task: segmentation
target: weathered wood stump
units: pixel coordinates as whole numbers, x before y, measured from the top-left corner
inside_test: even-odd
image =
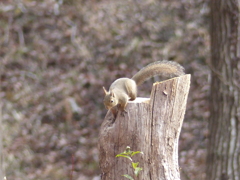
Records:
[[[130,146],[132,151],[142,151],[145,155],[139,154],[135,155],[133,158],[135,162],[139,162],[139,167],[144,168],[135,179],[144,180],[179,180],[180,178],[178,159],[178,141],[184,117],[190,84],[190,74],[153,84],[150,100],[149,98],[138,98],[134,101],[129,102],[126,109],[127,113],[123,117],[119,111],[116,117],[109,110],[101,126],[99,138],[99,163],[102,174],[101,175],[101,180],[124,180],[123,174],[128,174],[134,177],[130,161],[125,158],[116,158],[115,156],[125,150],[126,146]]]

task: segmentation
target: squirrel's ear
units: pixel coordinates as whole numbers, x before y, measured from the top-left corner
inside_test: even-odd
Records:
[[[104,86],[103,89],[106,96],[107,92]]]

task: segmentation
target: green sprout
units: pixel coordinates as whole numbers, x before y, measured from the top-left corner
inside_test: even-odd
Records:
[[[125,151],[121,153],[116,155],[116,157],[123,157],[129,159],[132,163],[131,162],[132,166],[132,167],[134,171],[134,175],[137,177],[139,173],[142,169],[143,168],[139,167],[138,168],[139,162],[133,162],[132,157],[135,155],[140,153],[143,154],[143,152],[139,151],[131,151],[129,146],[127,146]],[[134,178],[127,174],[123,174],[125,175],[121,175],[131,180],[134,180]]]

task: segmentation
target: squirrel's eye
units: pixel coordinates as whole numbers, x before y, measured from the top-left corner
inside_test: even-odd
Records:
[[[113,100],[109,101],[112,103],[113,103]]]

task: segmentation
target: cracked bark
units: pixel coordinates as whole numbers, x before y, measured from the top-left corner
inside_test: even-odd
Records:
[[[211,21],[211,28],[210,32],[211,40],[211,62],[212,76],[211,81],[210,108],[209,131],[209,140],[207,160],[207,171],[206,169],[207,180],[240,180],[240,0],[210,0],[211,15],[210,13]]]

